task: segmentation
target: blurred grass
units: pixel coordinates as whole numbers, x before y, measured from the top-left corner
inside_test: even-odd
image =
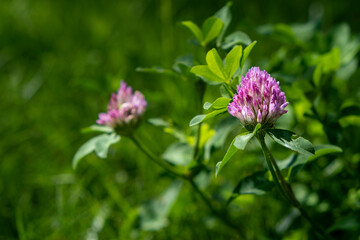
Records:
[[[163,171],[146,159],[126,138],[110,151],[108,159],[102,160],[92,155],[80,164],[80,168],[75,173],[71,168],[71,160],[76,150],[90,136],[80,134],[80,129],[94,123],[99,112],[105,110],[110,93],[117,89],[120,79],[124,79],[136,89],[143,91],[149,103],[145,118],[168,116],[185,127],[191,118],[198,113],[193,103],[196,90],[187,83],[168,78],[137,73],[135,67],[159,65],[170,68],[176,56],[190,52],[194,48],[186,44],[188,33],[176,25],[177,21],[190,20],[199,23],[224,5],[225,1],[169,1],[165,0],[149,1],[84,1],[6,0],[0,2],[0,109],[2,113],[0,120],[0,239],[81,239],[99,234],[99,239],[216,239],[232,239],[233,235],[219,226],[214,227],[214,219],[209,217],[207,208],[185,186],[179,200],[175,205],[176,211],[170,217],[170,226],[163,231],[150,233],[132,229],[136,222],[137,205],[145,200],[158,196],[170,183],[169,178],[158,174]],[[309,1],[294,2],[284,1],[255,1],[251,2],[235,2],[232,8],[233,18],[232,29],[242,29],[255,39],[255,27],[261,24],[283,22],[303,22],[307,20],[309,9],[323,8],[325,30],[340,22],[347,21],[353,32],[360,32],[356,1],[313,2]],[[241,207],[243,217],[249,216],[260,211],[263,217],[278,211],[281,217],[290,209],[281,208],[281,204],[262,196],[255,202],[244,197],[240,200],[245,207]],[[144,126],[138,131],[157,153],[162,153],[173,138],[150,126]],[[262,235],[257,235],[257,227],[263,228],[260,234],[267,233],[267,237],[278,236],[272,231],[276,221],[273,217],[268,221],[252,217],[248,224],[255,226],[248,232],[252,239],[263,239]],[[260,156],[255,150],[247,163],[238,162],[233,164],[244,175],[263,165],[250,162]],[[274,45],[263,43],[253,50],[254,62],[273,52]],[[349,152],[348,161],[358,161],[360,153]],[[104,221],[103,226],[94,224],[93,219],[97,216]],[[218,92],[211,88],[207,96],[211,99]],[[332,182],[333,193],[342,186]],[[220,183],[213,180],[214,189],[219,188]],[[226,168],[224,176],[232,174]],[[181,202],[190,203],[186,207]],[[209,234],[205,229],[213,229]]]

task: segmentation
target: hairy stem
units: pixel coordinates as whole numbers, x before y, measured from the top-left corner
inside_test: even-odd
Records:
[[[265,143],[264,135],[258,135],[257,138],[260,143],[268,166],[275,182],[280,191],[290,203],[290,204],[298,209],[302,215],[304,217],[308,220],[317,233],[324,239],[333,239],[325,233],[309,215],[301,205],[296,198],[294,194],[290,184],[288,184],[282,175],[280,170],[274,158]]]

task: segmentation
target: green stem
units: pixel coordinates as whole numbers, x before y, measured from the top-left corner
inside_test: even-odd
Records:
[[[169,172],[178,177],[183,178],[186,176],[186,172],[181,170],[166,162],[158,158],[143,144],[141,142],[136,136],[133,135],[129,137],[131,138],[131,139],[139,148],[141,150],[154,162]]]
[[[190,178],[188,174],[188,173],[183,172],[178,169],[175,167],[160,159],[141,143],[141,141],[136,137],[131,135],[131,139],[139,148],[142,151],[153,161],[157,164],[164,168],[166,170],[170,172],[177,177],[187,180],[190,184],[192,188],[200,197],[205,203],[212,213],[228,226],[238,232],[239,236],[243,236],[245,232],[241,229],[228,218],[226,214],[224,214],[220,211],[216,210],[211,201],[200,189],[197,185],[193,180],[193,177],[190,173]]]
[[[202,192],[193,180],[194,179],[188,179],[189,182],[192,187],[195,191],[201,198],[205,203],[213,214],[219,218],[222,222],[231,228],[238,232],[239,237],[244,235],[245,232],[240,227],[229,220],[229,219],[226,214],[225,214],[220,211],[216,210],[212,204],[210,199]]]
[[[289,197],[287,195],[284,190],[281,186],[279,180],[272,164],[270,159],[271,159],[270,151],[268,151],[267,147],[264,140],[264,137],[260,136],[257,137],[257,138],[261,145],[262,150],[269,169],[270,171],[276,186],[284,198],[290,201]]]
[[[316,223],[309,215],[301,205],[296,198],[290,185],[286,181],[282,175],[280,170],[275,160],[270,151],[267,147],[265,143],[264,135],[258,135],[257,138],[262,148],[266,161],[271,173],[274,180],[277,186],[282,193],[290,203],[293,206],[297,208],[300,212],[309,222],[316,231],[323,239],[333,239],[325,233]]]
[[[200,162],[200,148],[199,148],[201,136],[201,129],[202,123],[198,124],[196,132],[195,141],[194,152],[193,157],[199,164]],[[203,99],[205,94],[206,88],[206,84],[201,80],[196,83],[196,86],[199,97],[198,112],[202,112],[203,105]]]

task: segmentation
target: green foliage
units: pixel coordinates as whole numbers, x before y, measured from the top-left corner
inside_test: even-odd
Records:
[[[158,198],[149,201],[141,205],[139,210],[140,224],[141,229],[148,231],[157,231],[163,228],[168,225],[167,216],[177,198],[178,195],[182,187],[182,182],[174,181]]]
[[[207,114],[203,114],[195,116],[190,122],[189,125],[191,127],[203,122],[216,116],[228,110],[226,108],[222,108],[222,109],[215,110]]]
[[[296,138],[296,134],[290,131],[281,129],[268,129],[266,131],[274,141],[283,146],[290,149],[300,153],[302,154],[309,155],[314,154],[315,152],[314,146],[307,140],[303,138],[298,136]]]
[[[223,97],[221,97],[217,98],[213,103],[206,102],[204,105],[204,109],[207,110],[211,108],[216,109],[223,109],[227,107],[231,100],[231,99]]]
[[[250,53],[257,42],[255,41],[253,42],[244,49],[243,57],[242,57],[240,65],[241,69],[243,67]]]
[[[241,195],[253,194],[256,195],[262,195],[270,191],[274,187],[274,183],[265,178],[265,172],[256,172],[251,175],[246,177],[239,182],[234,189],[232,194],[228,200],[227,199],[227,204],[229,204],[234,200]]]
[[[223,168],[229,161],[234,154],[239,150],[244,150],[249,141],[256,135],[257,131],[261,128],[261,124],[257,124],[257,125],[251,133],[247,132],[239,135],[234,138],[229,147],[222,161],[218,162],[216,165],[215,175],[217,176]]]
[[[279,166],[281,170],[288,169],[287,176],[289,179],[293,179],[295,176],[302,168],[306,163],[317,160],[322,157],[329,154],[338,153],[342,152],[342,149],[337,146],[331,145],[320,145],[314,147],[315,151],[314,155],[302,155],[294,154],[290,155],[287,159],[280,162]]]
[[[75,169],[82,158],[94,151],[100,158],[106,158],[110,145],[114,144],[120,141],[120,136],[114,133],[110,133],[112,134],[103,134],[95,137],[89,140],[81,146],[75,154],[73,158],[73,168]]]
[[[220,19],[216,17],[208,17],[203,24],[202,29],[201,29],[194,23],[190,21],[183,21],[182,24],[184,26],[191,32],[200,44],[200,45],[205,47],[208,43],[218,37],[224,25],[224,24],[221,19]]]
[[[214,177],[216,163],[223,158],[231,141],[243,131],[239,121],[226,113],[226,107],[235,92],[241,78],[251,66],[259,66],[277,79],[289,102],[288,113],[279,119],[275,128],[292,130],[314,143],[315,154],[290,153],[294,148],[305,153],[313,150],[307,142],[292,136],[275,138],[290,149],[269,140],[268,146],[276,159],[286,159],[277,162],[285,178],[290,181],[296,196],[313,217],[334,239],[356,239],[360,235],[359,172],[360,121],[359,114],[359,32],[357,2],[334,1],[309,5],[306,1],[291,2],[261,1],[256,4],[235,1],[219,8],[221,3],[202,1],[121,1],[32,1],[0,1],[0,76],[2,80],[1,109],[4,115],[1,119],[0,218],[0,239],[287,239],[318,239],[314,231],[305,220],[273,191],[273,180],[264,165],[261,150],[255,141],[249,141],[242,152],[234,144],[230,167],[221,169],[221,176]],[[136,134],[165,163],[194,175],[193,179],[218,212],[214,214],[186,180],[179,181],[155,164],[127,138],[122,137],[120,144],[114,144],[118,136],[112,135],[112,129],[95,125],[97,113],[104,111],[111,92],[115,92],[121,78],[134,88],[143,92],[148,102],[147,111]],[[221,61],[213,59],[221,74],[214,74],[206,60],[206,54],[214,48]],[[190,34],[176,26],[176,21],[188,19],[204,24],[198,27],[189,21],[184,25],[195,39],[189,47],[186,41]],[[203,105],[206,111],[201,126],[189,127],[189,119],[201,113]],[[74,170],[70,164],[75,152],[86,141],[74,158],[75,165],[85,158]],[[233,228],[218,216],[227,217],[237,227]],[[81,135],[79,130],[85,126],[82,133],[101,134],[89,140],[89,134]],[[312,19],[308,22],[290,24],[299,19]],[[215,114],[211,121],[203,122],[206,116]],[[245,142],[238,140],[236,145],[242,149]],[[259,27],[263,22],[276,24]]]
[[[242,68],[253,47],[257,43],[255,41],[244,49],[244,53],[242,50],[242,46],[235,46],[227,55],[224,61],[221,58],[215,48],[206,53],[206,59],[207,65],[200,65],[194,66],[191,70],[191,72],[202,78],[202,79],[211,83],[215,82],[217,84],[223,82],[230,85],[232,77],[239,67],[240,66]]]
[[[225,60],[225,72],[227,77],[230,78],[231,78],[239,67],[242,54],[242,48],[241,46],[237,46],[233,48],[226,57]]]
[[[236,45],[242,44],[246,45],[250,45],[251,44],[251,40],[247,34],[243,32],[239,31],[237,31],[233,33],[228,35],[224,40],[224,42],[222,46],[223,49],[227,49],[231,48]]]
[[[217,46],[221,45],[222,41],[226,31],[228,28],[231,22],[232,17],[230,12],[231,2],[228,3],[214,14],[214,16],[218,18],[223,22],[223,26],[221,32],[217,38],[216,40],[216,44]]]

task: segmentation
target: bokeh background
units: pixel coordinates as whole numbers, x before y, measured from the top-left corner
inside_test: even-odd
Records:
[[[200,24],[224,5],[225,1],[200,1],[178,0],[89,1],[5,0],[0,2],[0,134],[0,239],[237,239],[236,234],[219,223],[185,184],[167,219],[167,223],[156,231],[139,228],[137,209],[138,205],[161,194],[171,182],[161,169],[148,160],[131,142],[125,139],[111,149],[108,160],[100,159],[93,154],[83,160],[75,172],[71,165],[72,157],[81,144],[90,138],[91,134],[82,134],[80,129],[94,124],[98,113],[105,110],[111,92],[117,90],[121,78],[143,92],[149,103],[145,118],[166,116],[185,128],[192,117],[199,113],[193,104],[196,93],[194,85],[168,77],[137,72],[136,67],[162,66],[170,69],[176,57],[193,51],[195,47],[188,44],[189,33],[178,25],[179,21],[188,20]],[[293,121],[293,126],[315,143],[330,143],[339,145],[345,150],[342,155],[321,161],[306,168],[307,174],[300,176],[301,188],[318,190],[307,206],[323,206],[312,212],[317,220],[330,227],[344,218],[333,234],[341,239],[359,239],[359,161],[359,118],[351,119],[339,128],[340,138],[328,136],[320,122],[302,117]],[[258,43],[250,56],[252,63],[280,72],[284,69],[269,61],[285,43],[262,34],[257,30],[260,25],[282,23],[305,23],[313,18],[321,19],[320,31],[326,35],[342,23],[348,24],[352,38],[360,35],[359,4],[355,1],[255,1],[233,1],[232,9],[233,20],[229,30],[242,30]],[[234,211],[241,225],[247,226],[247,239],[314,239],[311,228],[304,220],[293,215],[290,207],[285,207],[275,192],[261,197],[244,196],[235,204]],[[221,190],[221,184],[233,186],[243,176],[262,165],[256,162],[261,156],[254,146],[245,163],[235,163],[233,168],[224,169],[224,177],[217,181],[213,179],[213,189]],[[343,88],[330,94],[326,99],[337,101],[346,96],[356,103],[360,99],[358,62],[356,60],[355,69],[346,81],[338,83]],[[174,138],[155,127],[147,125],[138,130],[156,153],[162,153]],[[217,89],[210,88],[205,98],[212,100],[218,95]],[[285,216],[290,217],[282,223],[291,223],[286,231],[281,231],[280,221]],[[227,144],[210,163],[213,167],[226,150]],[[319,174],[332,163],[329,175]],[[330,51],[325,45],[318,53]],[[356,51],[354,60],[360,55]]]

